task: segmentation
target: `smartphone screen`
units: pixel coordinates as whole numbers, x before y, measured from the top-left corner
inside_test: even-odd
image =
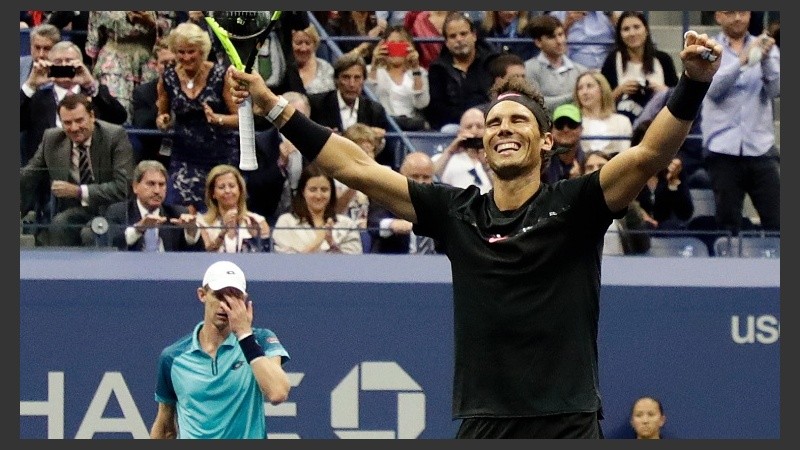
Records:
[[[49,76],[56,78],[71,78],[75,77],[76,73],[76,69],[74,66],[60,65],[54,65],[49,67]]]

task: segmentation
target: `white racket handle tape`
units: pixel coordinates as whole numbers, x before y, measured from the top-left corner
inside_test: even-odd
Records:
[[[252,101],[248,96],[238,107],[239,128],[240,150],[240,159],[239,168],[242,170],[252,171],[258,169],[255,146],[255,136],[254,119],[252,105]]]
[[[713,54],[710,48],[705,47],[703,51],[700,54],[700,56],[710,62],[716,62],[717,56]],[[687,30],[684,34],[684,45],[686,45],[686,41],[688,37],[692,35],[697,36],[697,32],[693,30]]]

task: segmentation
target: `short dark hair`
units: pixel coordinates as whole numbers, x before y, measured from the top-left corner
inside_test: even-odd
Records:
[[[92,103],[91,98],[81,93],[69,93],[59,102],[57,110],[60,112],[62,108],[69,110],[74,110],[80,105],[84,105],[88,113],[94,112]]]
[[[367,76],[367,65],[363,57],[354,53],[345,53],[338,58],[333,64],[334,70],[334,79],[337,79],[342,72],[354,66],[361,66],[365,80]]]
[[[508,67],[516,65],[524,67],[525,63],[521,57],[513,53],[501,53],[491,60],[488,66],[488,70],[492,78],[505,77]]]
[[[563,25],[559,19],[549,14],[543,14],[532,18],[525,30],[530,37],[534,39],[540,39],[544,36],[553,37],[558,28],[563,28]]]

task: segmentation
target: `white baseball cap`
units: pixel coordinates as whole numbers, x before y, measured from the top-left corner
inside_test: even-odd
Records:
[[[235,263],[228,261],[218,261],[209,266],[205,273],[203,280],[203,286],[207,286],[212,290],[217,291],[226,287],[232,287],[241,291],[246,294],[246,280],[243,272]]]

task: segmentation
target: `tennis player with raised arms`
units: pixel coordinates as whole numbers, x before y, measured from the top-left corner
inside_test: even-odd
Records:
[[[314,161],[330,175],[389,208],[396,216],[414,223],[414,233],[438,240],[451,263],[454,308],[455,362],[453,384],[453,417],[461,420],[457,438],[602,438],[602,404],[599,389],[597,343],[603,235],[614,218],[621,217],[649,178],[667,166],[686,137],[719,64],[723,47],[705,34],[690,33],[680,54],[684,70],[674,93],[649,128],[641,143],[615,156],[600,171],[548,185],[540,180],[542,160],[548,157],[553,143],[550,119],[540,94],[524,82],[510,81],[487,111],[483,141],[489,167],[495,172],[494,190],[482,195],[474,185],[464,189],[437,183],[423,185],[373,161],[354,143],[309,120],[268,89],[262,78],[230,68],[235,102],[251,97],[255,114],[265,114],[309,161]],[[703,58],[706,49],[717,58]]]

